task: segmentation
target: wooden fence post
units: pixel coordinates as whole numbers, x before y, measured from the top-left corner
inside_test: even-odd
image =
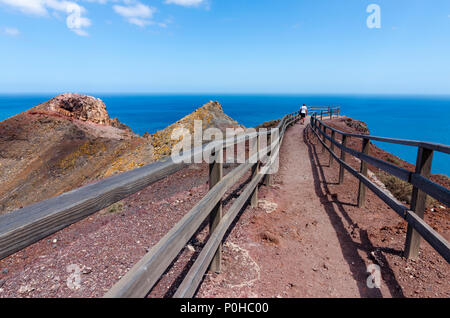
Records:
[[[223,150],[220,150],[219,153],[214,153],[215,157],[216,155],[214,162],[209,165],[209,188],[212,189],[216,184],[222,180],[223,174]],[[222,200],[220,200],[211,212],[209,219],[209,228],[210,234],[214,232],[215,228],[217,227],[220,222],[222,218]],[[220,244],[212,261],[210,265],[210,270],[220,274],[221,269],[222,251],[222,244]]]
[[[333,157],[331,153],[332,152],[334,152],[334,144],[333,142],[335,138],[335,132],[333,129],[331,132],[331,136],[330,147],[331,151],[329,157],[329,164],[330,168],[333,162]]]
[[[332,110],[330,106],[329,105],[328,110],[330,117],[330,121],[332,118]]]
[[[360,208],[364,207],[365,202],[366,186],[360,180],[359,184],[358,199],[358,207]],[[369,155],[370,143],[369,139],[364,138],[362,142],[362,151],[363,153]],[[367,176],[368,169],[368,165],[365,161],[361,160],[361,162],[360,173],[365,176]]]
[[[251,197],[251,207],[257,207],[258,203],[258,185],[257,185]],[[257,177],[257,175],[259,172],[260,162],[258,157],[257,163],[252,167],[252,180]],[[256,142],[256,148],[258,151],[259,153],[259,140],[257,137]]]
[[[344,181],[344,176],[345,170],[343,165],[340,165],[339,178],[339,184],[342,184]],[[347,137],[346,135],[342,135],[342,146],[346,147],[347,143]],[[342,150],[341,151],[340,158],[344,163],[346,159],[346,152]]]
[[[272,182],[273,177],[271,173],[267,173],[264,180],[264,184],[267,186],[269,186],[273,183]],[[271,138],[271,134],[267,134],[267,145],[268,147],[271,146],[272,143]],[[271,149],[269,149],[267,155],[267,161],[269,162],[271,158],[271,153],[272,155]],[[270,168],[269,171],[271,170]]]
[[[320,113],[321,119],[322,121],[323,119],[323,111],[322,109]]]
[[[429,178],[431,171],[432,162],[433,158],[433,150],[428,149],[419,147],[417,155],[416,166],[415,172],[426,178]],[[404,255],[409,259],[416,258],[419,254],[421,237],[419,233],[410,225],[408,225]],[[417,215],[423,219],[426,205],[427,194],[415,187],[413,187],[412,193],[411,206],[411,210]]]
[[[322,148],[322,153],[324,153],[325,149],[326,139],[322,136],[324,136],[325,133],[326,135],[326,127],[325,129],[324,125],[320,124],[321,131],[320,131],[319,135],[323,141]],[[322,132],[323,129],[323,134]]]

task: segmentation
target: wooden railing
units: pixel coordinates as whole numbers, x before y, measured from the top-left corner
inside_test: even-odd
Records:
[[[317,111],[313,114],[309,127],[322,145],[330,154],[330,165],[333,159],[340,164],[339,179],[339,185],[343,182],[345,169],[359,180],[358,207],[364,206],[366,186],[371,190],[400,216],[407,221],[408,227],[404,253],[407,258],[414,258],[418,256],[421,236],[444,258],[450,263],[450,248],[449,243],[423,220],[426,204],[426,196],[428,195],[450,207],[450,190],[430,180],[431,165],[434,151],[450,154],[450,146],[440,144],[417,141],[379,137],[366,135],[346,133],[326,125],[319,117],[323,117],[323,109],[322,116]],[[416,171],[412,172],[369,155],[370,140],[412,146],[418,148],[417,154]],[[387,193],[368,178],[368,163],[406,182],[413,186],[411,204],[410,209]],[[349,137],[362,139],[362,151],[357,151],[346,146]],[[361,160],[360,170],[356,171],[346,162],[346,154],[349,154]],[[340,157],[335,152],[335,146],[340,150]],[[338,134],[342,136],[340,143],[336,138]]]
[[[175,293],[174,297],[192,297],[199,285],[208,267],[213,271],[220,271],[221,243],[233,220],[250,199],[252,205],[256,205],[258,200],[258,187],[264,177],[266,185],[271,183],[271,175],[267,173],[279,153],[285,130],[299,119],[299,113],[295,112],[284,116],[276,128],[279,132],[278,138],[272,138],[269,132],[256,132],[229,139],[215,141],[184,154],[185,158],[195,158],[198,154],[211,153],[212,148],[217,150],[214,154],[216,160],[210,164],[209,175],[210,191],[119,281],[108,291],[105,297],[145,297],[198,230],[204,221],[210,219],[210,235],[206,244]],[[340,114],[340,108],[321,108],[313,107],[308,110],[312,116],[310,128],[330,154],[330,160],[336,160],[340,165],[339,182],[343,182],[345,169],[360,180],[358,199],[359,206],[364,205],[365,187],[369,188],[408,222],[407,254],[412,257],[418,249],[419,234],[423,237],[449,262],[450,256],[448,242],[444,239],[422,220],[426,194],[448,205],[450,201],[449,190],[428,179],[433,151],[450,152],[450,147],[444,145],[345,133],[325,125],[319,118],[331,118]],[[0,259],[4,258],[138,191],[186,167],[186,163],[176,163],[170,157],[137,169],[117,175],[10,213],[0,216]],[[413,173],[368,155],[369,140],[375,140],[419,147],[417,169]],[[224,148],[254,139],[258,140],[263,137],[274,139],[264,150],[258,145],[253,145],[260,153],[268,155],[270,159],[263,166],[258,157],[250,158],[223,177],[221,156]],[[410,183],[414,186],[411,210],[386,193],[367,178],[367,164],[371,164],[397,177]],[[226,192],[249,171],[251,171],[251,180],[230,207],[226,214],[222,217],[222,199]],[[363,138],[363,150],[359,152],[346,147],[347,137]],[[361,159],[361,169],[359,173],[345,162],[346,152]],[[340,158],[334,153],[335,146],[341,150]],[[336,134],[342,134],[341,144],[336,139]],[[330,140],[330,146],[326,146],[326,140]],[[331,135],[326,134],[327,129],[331,131]]]
[[[177,291],[174,297],[192,297],[210,263],[211,270],[220,271],[221,243],[225,233],[238,213],[250,198],[253,205],[257,204],[258,186],[264,177],[266,183],[270,183],[270,174],[266,175],[278,154],[287,127],[299,120],[298,111],[284,116],[276,128],[279,134],[272,137],[269,131],[251,133],[223,140],[214,141],[183,154],[185,158],[195,158],[198,154],[211,153],[216,150],[214,163],[210,164],[210,191],[107,293],[104,297],[145,297],[205,220],[210,217],[210,238]],[[174,162],[170,157],[146,166],[108,178],[61,195],[0,216],[0,259],[4,258],[122,199],[186,167],[187,164]],[[252,146],[259,150],[255,156],[222,177],[222,160],[216,160],[222,156],[224,147],[230,147],[243,142],[271,137],[272,143],[263,149],[258,144]],[[248,170],[252,170],[252,178],[239,197],[232,205],[224,217],[222,217],[222,198],[229,189],[245,175]],[[266,164],[261,167],[261,154],[270,156]]]
[[[322,120],[327,118],[332,119],[333,115],[336,116],[340,116],[340,107],[335,107],[327,106],[329,107],[317,106],[312,106],[308,107],[308,113],[311,115],[315,115]]]

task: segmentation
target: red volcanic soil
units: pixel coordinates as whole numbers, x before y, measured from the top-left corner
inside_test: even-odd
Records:
[[[425,219],[434,229],[440,233],[446,233],[450,227],[450,208],[441,203],[433,200],[428,206],[425,212]],[[410,171],[415,171],[415,165],[411,164],[371,143],[370,146],[369,154],[380,159],[396,165]],[[354,127],[360,127],[365,124],[362,122],[353,120],[347,117],[343,117],[327,122],[330,126],[345,132],[354,133],[361,133],[361,129],[355,129]],[[450,189],[450,178],[447,176],[439,174],[434,174],[429,177],[432,181],[445,187]],[[347,141],[347,146],[356,150],[361,151],[362,143],[361,138],[349,138]],[[376,173],[382,170],[370,165],[369,166],[370,170]],[[352,123],[353,128],[349,126],[348,122]],[[340,136],[337,137],[340,141]]]
[[[347,173],[343,185],[338,185],[338,165],[335,161],[329,168],[329,155],[323,152],[314,137],[307,138],[304,134],[304,126],[297,125],[287,131],[281,151],[280,171],[275,175],[275,184],[270,187],[262,187],[260,191],[260,207],[247,209],[229,235],[224,248],[224,268],[221,274],[208,274],[198,293],[197,297],[450,297],[449,273],[450,269],[447,262],[426,243],[422,242],[419,259],[407,261],[402,254],[406,233],[406,223],[372,192],[367,191],[365,208],[356,208],[358,181]],[[449,238],[448,213],[440,211],[431,215],[427,212],[426,221],[433,223],[444,237]],[[368,268],[373,263],[381,268],[381,288],[369,288],[367,284]],[[360,163],[355,160],[347,160],[356,170]]]
[[[223,268],[220,274],[207,273],[195,297],[450,297],[449,266],[426,242],[422,243],[419,259],[407,261],[402,255],[406,233],[405,222],[371,192],[367,191],[366,207],[360,209],[355,206],[358,182],[347,173],[344,184],[337,186],[338,171],[336,162],[328,167],[328,154],[323,153],[315,138],[306,136],[302,125],[297,124],[286,132],[280,155],[280,167],[271,186],[260,186],[258,208],[248,208],[239,215],[224,241]],[[0,261],[0,297],[101,297],[208,192],[207,165],[193,165],[125,199],[119,203],[65,229],[7,258]],[[149,297],[171,297],[208,238],[206,222],[150,293]],[[426,221],[432,220],[443,236],[449,238],[448,213],[427,213]],[[381,284],[379,289],[367,287],[367,269],[372,263],[381,267]],[[72,273],[66,267],[72,264],[78,265],[81,271],[80,289],[69,289],[67,282]],[[224,202],[224,214],[249,178],[248,173],[236,186],[227,193]],[[360,163],[355,160],[347,160],[356,169]]]
[[[181,219],[208,191],[208,167],[204,164],[190,166],[123,200],[118,203],[64,229],[31,246],[0,261],[0,297],[101,297]],[[170,297],[182,279],[188,265],[193,263],[201,248],[207,235],[207,222],[196,235],[163,277],[153,289],[149,297]],[[67,285],[67,280],[71,279],[71,272],[66,267],[72,264],[77,265],[81,271],[81,288],[72,290]],[[225,209],[231,205],[241,184],[248,179],[249,173],[232,189],[225,196]],[[226,174],[231,170],[231,166],[224,170]]]
[[[129,130],[67,116],[61,113],[40,109],[44,103],[27,111],[0,122],[0,214],[6,213],[27,205],[64,193],[91,181],[105,177],[105,172],[112,169],[115,163],[125,155],[139,152],[146,145],[146,140],[136,135]],[[145,160],[134,160],[139,164],[145,164],[152,161],[151,156],[143,156]],[[115,125],[121,124],[114,120]]]

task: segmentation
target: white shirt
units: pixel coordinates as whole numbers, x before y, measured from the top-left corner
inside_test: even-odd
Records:
[[[305,115],[307,111],[307,107],[306,106],[302,106],[301,109],[301,113],[305,113]]]

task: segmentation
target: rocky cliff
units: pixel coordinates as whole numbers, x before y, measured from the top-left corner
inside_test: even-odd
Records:
[[[145,165],[170,154],[173,143],[170,139],[173,129],[182,126],[193,130],[193,120],[203,120],[206,128],[213,126],[224,129],[238,124],[224,113],[219,103],[210,102],[167,128],[152,135],[148,134],[142,137],[133,133],[129,127],[109,117],[106,106],[100,99],[80,94],[65,93],[4,121],[0,122],[0,214],[58,195],[91,182]]]
[[[35,107],[35,109],[41,109],[52,112],[59,113],[71,118],[83,120],[105,125],[110,125],[111,121],[108,114],[106,107],[102,100],[89,96],[72,93],[67,93],[55,97],[47,102]]]
[[[192,113],[181,119],[175,123],[162,130],[157,132],[151,136],[151,140],[154,150],[155,158],[159,158],[170,155],[172,149],[177,140],[172,140],[171,137],[174,130],[178,128],[186,128],[192,135],[194,131],[194,120],[201,120],[203,130],[213,127],[218,128],[225,134],[226,128],[231,128],[242,127],[234,120],[224,113],[221,105],[216,101],[210,101]]]

